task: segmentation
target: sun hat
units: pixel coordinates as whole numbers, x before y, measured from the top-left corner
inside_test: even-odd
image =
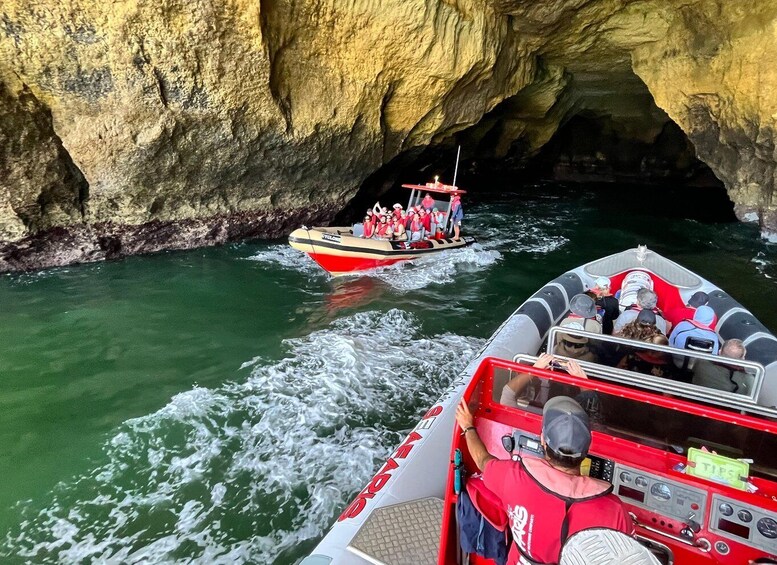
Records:
[[[402,209],[402,205],[398,203],[395,203],[392,207],[395,209]]]
[[[610,288],[611,284],[610,278],[602,276],[598,277],[595,281],[595,286],[600,288],[602,289],[606,288]]]
[[[708,294],[702,291],[698,291],[689,298],[688,304],[690,307],[697,308],[704,305],[707,305],[709,301],[709,297]]]
[[[572,343],[576,343],[583,344],[588,343],[588,338],[583,336],[579,336],[567,334],[559,334],[559,338],[568,341]],[[564,320],[559,326],[575,330],[579,330],[583,331],[585,329],[583,325],[579,322],[572,320]]]
[[[542,429],[543,437],[548,447],[554,452],[571,457],[582,457],[587,454],[591,441],[591,435],[588,416],[581,406],[572,398],[565,396],[557,396],[546,402],[543,411]]]
[[[596,315],[596,306],[594,300],[590,297],[584,294],[576,294],[570,301],[570,311],[575,314],[584,318],[594,318]]]

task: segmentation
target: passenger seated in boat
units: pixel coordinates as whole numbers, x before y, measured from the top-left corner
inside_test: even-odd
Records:
[[[363,232],[361,236],[363,238],[372,238],[375,231],[375,227],[372,221],[370,215],[364,217],[363,224]]]
[[[641,310],[645,309],[653,311],[656,316],[656,326],[664,335],[668,335],[667,331],[671,326],[666,321],[657,305],[658,298],[655,292],[647,288],[641,288],[637,293],[636,298],[637,300],[636,304],[628,307],[623,311],[615,322],[613,328],[613,333],[618,334],[625,325],[635,320]]]
[[[432,227],[433,233],[435,238],[440,238],[444,237],[443,230],[444,232],[444,223],[445,219],[444,214],[437,209],[438,208],[433,208],[432,213]]]
[[[663,335],[656,325],[657,317],[652,310],[641,310],[631,322],[621,327],[620,331],[614,333],[615,336],[638,341],[651,341],[657,335]]]
[[[747,387],[750,380],[749,376],[735,364],[712,363],[706,360],[697,360],[693,369],[692,383],[704,387],[731,392],[748,392]],[[728,339],[720,349],[720,357],[738,360],[744,359],[746,355],[746,349],[743,342],[738,339]]]
[[[708,304],[709,300],[708,294],[702,291],[696,291],[690,298],[686,306],[673,309],[666,313],[666,319],[674,325],[676,325],[680,322],[687,319],[692,319],[697,308]],[[716,315],[710,325],[710,329],[715,329],[717,319]]]
[[[597,355],[590,349],[588,337],[568,334],[558,334],[558,340],[554,347],[553,354],[560,355],[574,359],[591,362],[597,362]],[[578,330],[585,330],[581,322],[567,319],[559,325],[563,327]]]
[[[494,494],[506,515],[513,538],[506,563],[512,565],[526,561],[545,563],[558,563],[563,543],[567,537],[580,531],[600,527],[614,529],[629,535],[634,534],[634,525],[622,501],[612,493],[612,485],[608,482],[581,475],[581,464],[587,455],[591,440],[589,417],[575,400],[566,396],[556,396],[544,403],[541,440],[545,458],[526,456],[513,460],[499,460],[490,453],[478,435],[471,412],[463,400],[456,409],[456,420],[463,432],[469,453],[482,474],[483,486]]]
[[[404,224],[401,218],[397,219],[393,222],[393,239],[397,241],[407,241],[408,238]]]
[[[514,407],[519,406],[519,403],[525,405],[534,400],[535,392],[531,391],[529,386],[532,381],[533,377],[526,373],[520,373],[503,387],[500,399],[501,404]],[[555,358],[553,354],[546,353],[539,356],[533,366],[542,369],[553,368],[560,369],[571,375],[583,378],[587,378],[586,373],[575,360],[559,359]]]
[[[427,213],[425,209],[422,208],[419,212],[419,218],[421,222],[422,226],[422,239],[430,238],[431,232],[431,215]]]
[[[594,300],[591,297],[584,294],[576,294],[570,301],[570,314],[562,321],[561,325],[568,321],[577,321],[582,325],[586,331],[597,333],[602,333],[602,326],[600,321],[596,318],[597,312]]]
[[[397,203],[396,202],[393,206],[393,216],[396,220],[400,218],[403,211],[403,208],[401,204]]]
[[[435,204],[435,201],[428,192],[423,199],[421,204],[423,209],[428,213],[431,211]]]
[[[620,310],[618,300],[610,293],[611,280],[607,277],[597,277],[594,287],[590,290],[595,294],[595,304],[597,308],[597,313],[602,322],[603,333],[610,335],[613,333],[613,324],[620,314]]]
[[[714,311],[708,306],[701,306],[696,309],[693,319],[689,320],[684,320],[678,324],[669,337],[670,345],[684,350],[690,337],[711,342],[711,350],[712,354],[717,354],[719,349],[719,338],[715,331],[711,329],[710,325],[715,317]]]
[[[410,224],[410,241],[421,241],[423,234],[423,225],[420,218],[418,213],[412,215],[412,218]]]
[[[380,220],[378,225],[377,225],[375,237],[378,239],[391,239],[392,235],[391,228],[387,220],[387,216],[380,216]]]

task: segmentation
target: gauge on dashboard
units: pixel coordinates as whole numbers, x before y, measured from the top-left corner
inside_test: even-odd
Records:
[[[769,539],[777,539],[777,521],[768,517],[761,518],[757,523],[758,532],[765,537]]]
[[[721,503],[719,507],[719,509],[720,513],[724,516],[730,516],[733,514],[734,510],[732,506],[730,504],[726,503]]]
[[[752,521],[753,517],[751,513],[748,510],[742,509],[738,511],[737,515],[739,519],[743,522],[747,523]]]
[[[662,501],[667,501],[671,500],[672,496],[672,492],[669,486],[664,483],[658,482],[653,484],[650,490],[651,495],[655,498]]]

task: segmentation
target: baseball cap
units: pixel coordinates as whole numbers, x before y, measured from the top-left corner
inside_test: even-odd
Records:
[[[707,305],[709,301],[709,297],[708,294],[702,291],[698,291],[689,298],[688,304],[690,307],[697,308],[704,305]]]
[[[656,318],[655,313],[651,310],[643,309],[638,313],[637,320],[638,324],[643,325],[656,325]]]
[[[548,447],[557,453],[571,457],[582,457],[587,454],[591,441],[591,435],[588,416],[581,406],[572,398],[565,396],[557,396],[546,402],[543,411],[542,430],[544,439]]]
[[[611,282],[609,278],[608,277],[600,276],[602,277],[598,277],[595,281],[595,286],[604,289],[604,288],[608,288],[611,286]]]
[[[594,300],[590,297],[584,294],[576,294],[570,301],[570,311],[575,314],[584,318],[594,318],[596,315],[596,308]]]

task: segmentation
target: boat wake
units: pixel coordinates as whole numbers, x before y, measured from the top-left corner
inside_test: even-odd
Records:
[[[98,561],[129,563],[191,562],[198,563],[292,563],[311,550],[314,539],[319,538],[347,501],[362,488],[404,434],[481,346],[484,340],[448,334],[421,337],[418,319],[395,308],[386,313],[371,311],[336,320],[328,328],[284,342],[289,354],[278,362],[255,358],[240,368],[251,373],[243,383],[228,383],[216,389],[197,388],[178,394],[158,412],[125,422],[104,447],[105,461],[88,473],[61,484],[43,500],[20,502],[21,523],[6,535],[1,555],[35,563]]]
[[[266,264],[273,267],[280,267],[286,269],[299,271],[308,274],[315,274],[326,275],[316,263],[307,255],[290,247],[286,244],[273,244],[255,253],[246,259]]]
[[[452,283],[458,273],[466,271],[477,271],[487,268],[501,259],[502,254],[495,250],[488,250],[476,243],[466,247],[432,254],[407,262],[402,262],[365,273],[361,275],[377,278],[395,290],[406,291],[418,290],[433,284],[445,284]]]

